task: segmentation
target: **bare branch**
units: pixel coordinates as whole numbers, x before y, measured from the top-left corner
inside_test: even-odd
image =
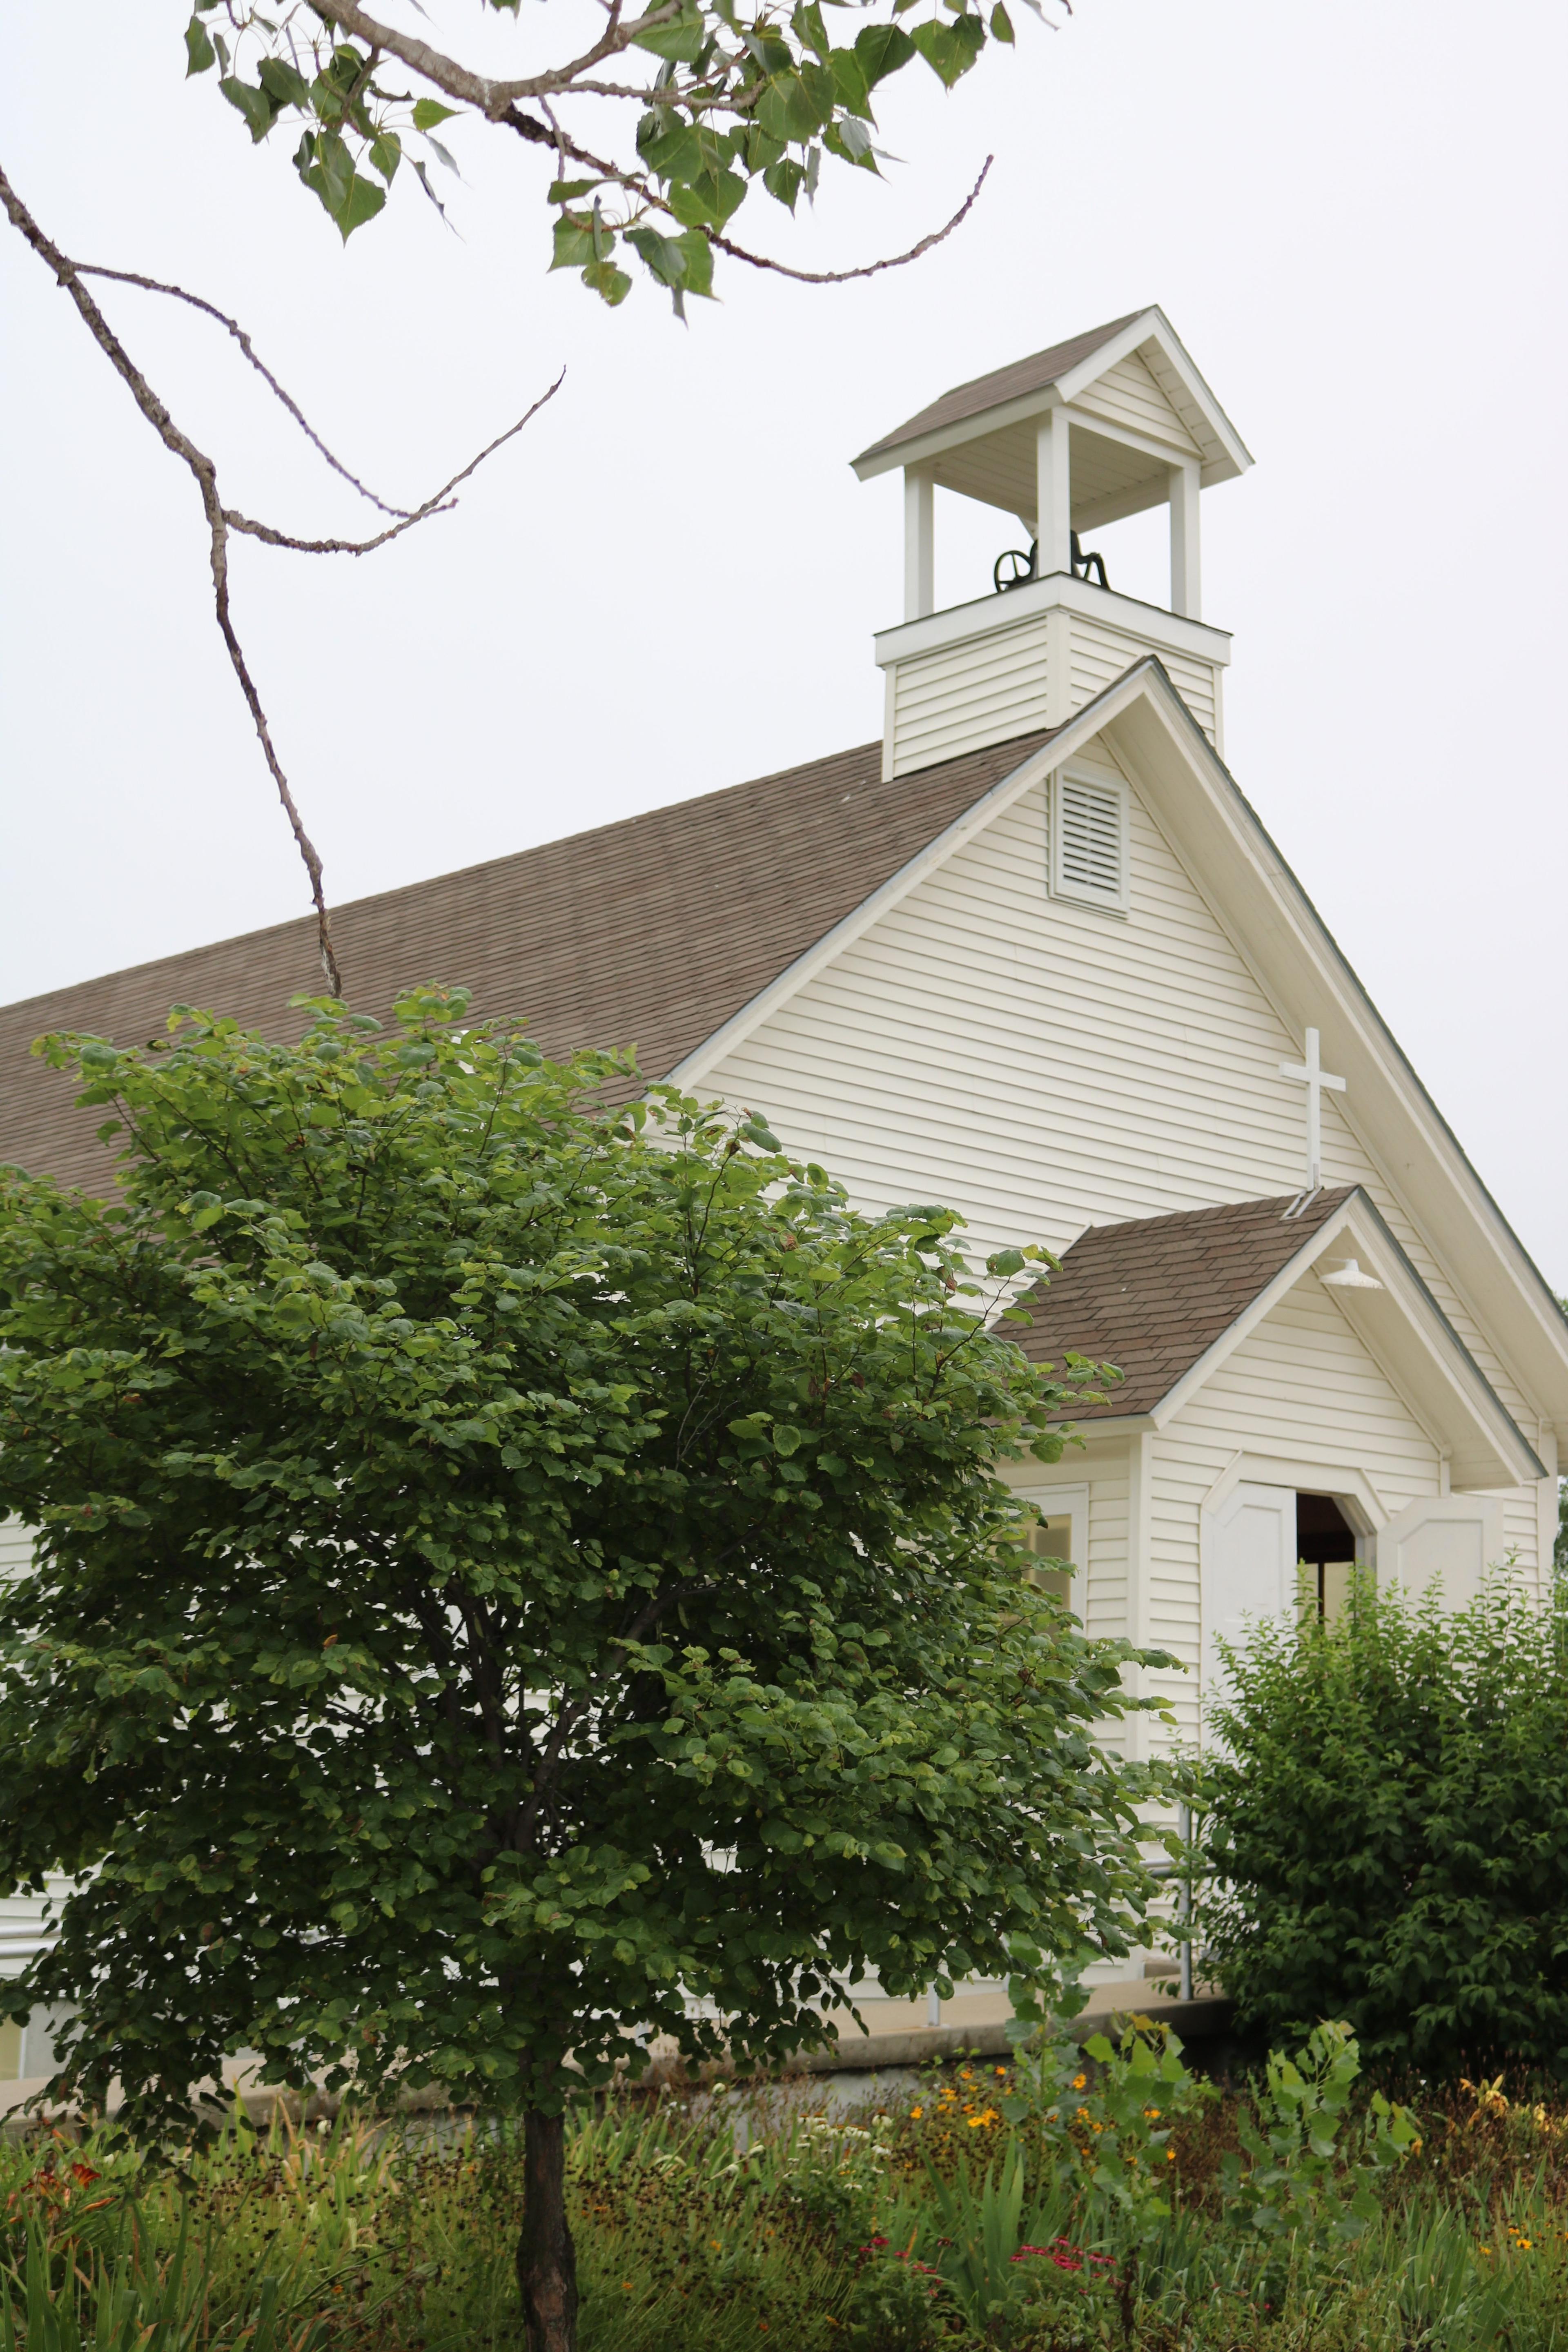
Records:
[[[51,269],[74,303],[88,328],[165,446],[187,467],[196,482],[210,530],[210,562],[218,625],[310,879],[316,913],[321,960],[332,995],[342,997],[342,987],[332,942],[320,857],[306,831],[274,748],[266,715],[233,625],[229,606],[226,521],[218,496],[215,464],[181,430],[113,333],[80,278],[75,265],[52,243],[18,198],[0,167],[0,201],[12,223]]]
[[[366,553],[384,545],[434,513],[447,511],[456,502],[450,494],[528,424],[561,386],[563,373],[518,421],[490,442],[431,498],[413,511],[388,507],[335,458],[269,370],[258,359],[244,329],[204,299],[142,275],[74,262],[54,245],[19,199],[0,168],[0,200],[9,218],[68,293],[84,322],[164,445],[189,469],[199,489],[210,535],[209,559],[218,627],[310,883],[321,965],[332,995],[344,993],[332,940],[321,859],[303,824],[272,740],[268,719],[234,626],[229,596],[228,544],[230,531],[237,531],[273,546],[307,553]],[[382,511],[396,518],[390,528],[363,541],[300,539],[221,505],[215,463],[179,427],[110,327],[81,279],[89,275],[172,296],[215,318],[233,335],[257,370],[329,464]]]
[[[235,320],[208,301],[179,287],[136,273],[94,265],[76,264],[78,275],[111,280],[177,299],[221,323],[235,339],[247,358],[329,466],[375,508],[391,517],[411,520],[411,511],[390,505],[371,490],[335,457],[307,420],[300,407],[256,352],[247,331]]]
[[[943,227],[928,235],[905,253],[846,270],[818,273],[798,270],[774,259],[752,253],[711,228],[706,232],[710,243],[720,250],[755,268],[780,274],[797,282],[818,285],[837,284],[864,278],[912,262],[946,239],[961,225],[975,203],[994,160],[988,155],[974,185],[962,205]]]
[[[363,541],[338,540],[308,541],[281,532],[274,527],[248,518],[236,510],[226,510],[226,520],[231,528],[277,547],[301,552],[364,554],[385,545],[433,514],[448,511],[458,502],[448,494],[473,474],[489,457],[517,435],[558,391],[564,376],[564,368],[552,384],[533,403],[524,415],[498,436],[426,501],[385,530]]]

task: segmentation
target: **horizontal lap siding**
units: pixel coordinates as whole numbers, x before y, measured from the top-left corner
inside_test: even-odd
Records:
[[[21,1573],[30,1566],[32,1556],[33,1530],[18,1517],[0,1520],[0,1578]]]
[[[1047,621],[1042,617],[983,641],[908,659],[898,666],[894,681],[894,772],[905,772],[1036,730],[1047,724]]]
[[[1081,709],[1147,651],[1156,652],[1173,682],[1212,743],[1215,740],[1216,686],[1214,666],[1175,654],[1162,646],[1145,646],[1118,632],[1101,628],[1076,614],[1071,625],[1071,708]]]
[[[1063,1248],[1088,1224],[1287,1192],[1299,1181],[1304,1122],[1300,1090],[1279,1077],[1278,1064],[1300,1053],[1133,797],[1131,803],[1131,916],[1126,922],[1047,896],[1044,792],[1033,791],[885,917],[721,1064],[712,1078],[717,1089],[767,1108],[786,1136],[826,1158],[863,1201],[949,1198],[973,1219],[977,1250],[1024,1238]]]
[[[903,774],[1049,724],[1047,620],[1043,616],[978,640],[907,658],[894,668],[891,720],[894,772]],[[1205,733],[1216,740],[1216,683],[1213,667],[1073,615],[1069,616],[1068,707],[1076,712],[1151,650],[1155,650]]]
[[[1188,455],[1198,455],[1197,446],[1142,359],[1135,352],[1127,355],[1074,399],[1073,406],[1106,418],[1110,422],[1174,446]]]
[[[718,1066],[713,1091],[768,1112],[787,1144],[823,1160],[865,1206],[945,1200],[969,1218],[975,1256],[1009,1242],[1040,1240],[1059,1253],[1089,1225],[1289,1192],[1302,1181],[1304,1092],[1278,1068],[1301,1053],[1134,794],[1130,795],[1131,908],[1126,921],[1047,896],[1045,793],[1027,793],[869,929]],[[1324,1183],[1363,1183],[1505,1403],[1522,1413],[1522,1399],[1348,1125],[1338,1097],[1323,1103]],[[1193,1637],[1178,1591],[1149,1601],[1177,1651]],[[1536,1545],[1531,1496],[1515,1497],[1510,1534],[1532,1562]]]

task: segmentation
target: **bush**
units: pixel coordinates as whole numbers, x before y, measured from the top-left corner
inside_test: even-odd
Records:
[[[1561,1592],[1544,1608],[1499,1578],[1468,1611],[1448,1618],[1361,1579],[1336,1621],[1263,1629],[1232,1662],[1233,1698],[1215,1717],[1229,1751],[1210,1768],[1211,1852],[1226,1890],[1208,1939],[1243,2032],[1279,2041],[1327,2016],[1349,2021],[1370,2063],[1448,2076],[1492,2059],[1568,2080],[1568,1610]]]

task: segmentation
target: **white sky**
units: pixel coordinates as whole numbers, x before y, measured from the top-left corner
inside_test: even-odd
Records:
[[[858,487],[847,457],[948,385],[1152,300],[1163,304],[1258,461],[1205,501],[1205,616],[1237,632],[1226,727],[1231,766],[1549,1279],[1568,1288],[1568,1102],[1562,1081],[1564,751],[1553,694],[1564,615],[1564,10],[1551,0],[1480,12],[1452,0],[1083,0],[1059,34],[1023,17],[1016,56],[994,55],[950,98],[920,65],[886,88],[881,140],[908,162],[881,185],[837,169],[800,227],[760,195],[738,224],[742,239],[812,268],[895,252],[948,215],[993,150],[993,179],[968,226],[923,263],[851,288],[811,291],[730,266],[685,331],[647,284],[612,315],[567,275],[548,278],[547,165],[497,131],[448,125],[466,173],[448,234],[409,180],[347,249],[294,177],[281,134],[257,152],[211,82],[182,82],[184,0],[8,0],[0,53],[0,161],[49,232],[73,255],[175,278],[235,312],[339,455],[399,503],[426,494],[567,367],[556,402],[443,519],[362,563],[235,550],[236,613],[289,770],[339,900],[446,870],[867,740],[881,727],[870,633],[900,614],[897,478]],[[0,246],[5,342],[2,1001],[300,912],[306,886],[212,623],[199,506],[40,265],[9,231]],[[219,462],[226,502],[309,531],[361,528],[363,517],[259,395],[226,337],[146,296],[110,289],[103,302],[177,415]],[[982,592],[1009,523],[939,498],[939,602]],[[427,0],[439,36],[505,58],[558,53],[560,10],[482,27],[476,0]],[[1117,585],[1163,600],[1159,515],[1097,532]]]

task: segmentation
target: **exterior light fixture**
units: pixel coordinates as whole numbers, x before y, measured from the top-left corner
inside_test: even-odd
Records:
[[[1351,1256],[1335,1271],[1321,1277],[1325,1286],[1329,1286],[1380,1292],[1385,1286],[1374,1276],[1361,1271],[1356,1258]]]

